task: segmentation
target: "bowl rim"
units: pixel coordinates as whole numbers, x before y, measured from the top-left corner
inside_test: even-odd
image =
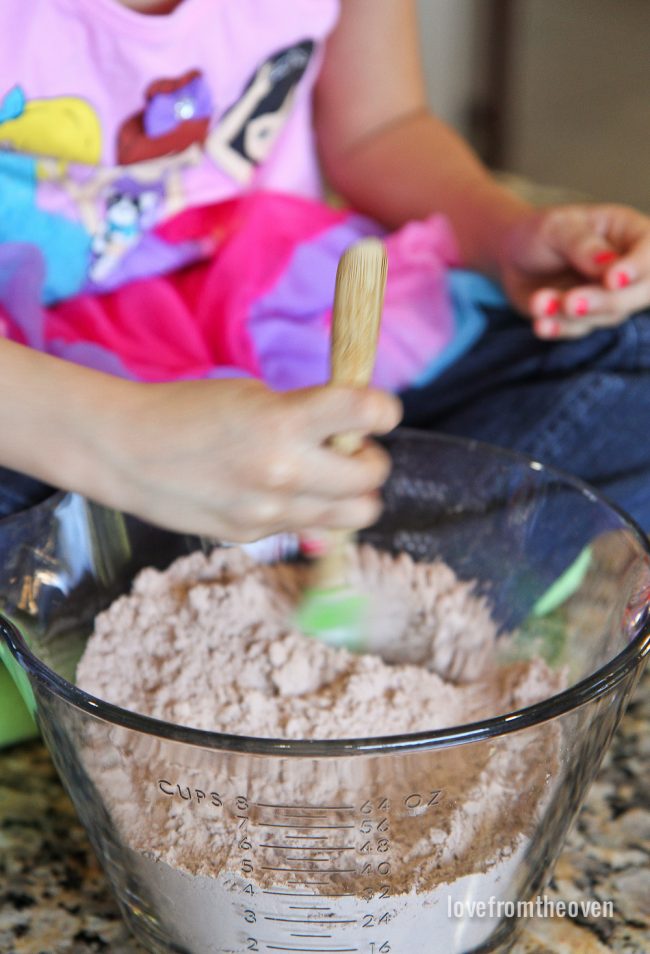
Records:
[[[539,702],[498,716],[435,730],[386,736],[307,740],[246,736],[193,728],[133,712],[87,693],[50,668],[31,651],[17,626],[0,610],[0,635],[23,672],[69,705],[107,723],[186,745],[251,755],[314,758],[415,752],[421,750],[434,750],[489,740],[540,725],[605,696],[636,670],[637,679],[650,652],[650,612],[646,612],[637,633],[619,653],[598,669],[570,687]],[[629,532],[650,565],[650,539],[624,510],[586,482],[557,468],[544,465],[518,452],[476,440],[435,433],[437,440],[475,450],[485,448],[493,454],[554,477],[613,512],[621,522],[620,528]],[[401,428],[399,432],[410,439],[431,438],[430,433]],[[55,492],[45,503],[70,496],[64,492]]]
[[[640,676],[642,666],[650,653],[650,615],[646,620],[639,634],[612,660],[594,673],[568,688],[538,703],[491,718],[435,730],[386,736],[334,739],[299,740],[236,735],[200,729],[168,722],[134,712],[100,699],[82,690],[48,667],[30,651],[16,626],[0,613],[0,634],[23,671],[68,704],[109,724],[187,745],[208,749],[263,756],[304,757],[337,757],[370,754],[406,753],[421,750],[435,750],[494,739],[550,721],[606,695],[637,669]],[[32,713],[38,722],[37,713]]]

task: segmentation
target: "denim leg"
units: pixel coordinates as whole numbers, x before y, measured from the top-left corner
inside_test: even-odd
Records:
[[[6,517],[39,503],[55,492],[55,488],[35,479],[10,469],[0,467],[0,518]]]
[[[534,337],[527,322],[510,309],[489,310],[487,331],[476,345],[438,378],[422,388],[411,388],[403,394],[406,425],[479,439],[516,450],[543,463],[563,469],[589,482],[629,513],[646,531],[650,528],[650,310],[639,313],[616,328],[600,330],[578,340],[545,342]]]

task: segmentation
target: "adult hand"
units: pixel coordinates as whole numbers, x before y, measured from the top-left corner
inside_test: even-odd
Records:
[[[357,528],[373,523],[381,511],[378,490],[389,473],[389,455],[370,441],[356,454],[346,459],[327,444],[336,433],[355,431],[365,435],[387,433],[399,423],[401,409],[398,400],[381,391],[334,387],[305,389],[279,395],[256,381],[241,379],[224,381],[195,381],[131,386],[129,402],[122,405],[109,442],[102,449],[107,473],[99,496],[122,509],[169,528],[237,541],[252,540],[277,531],[317,527]]]
[[[650,218],[631,208],[619,205],[585,205],[558,206],[535,211],[512,227],[508,232],[499,255],[501,278],[506,293],[517,308],[531,317],[535,333],[543,339],[582,337],[595,329],[619,324],[636,311],[650,305]]]

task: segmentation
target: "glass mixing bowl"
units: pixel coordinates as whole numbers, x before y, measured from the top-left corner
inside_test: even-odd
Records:
[[[359,952],[363,954],[407,954],[419,950],[452,954],[508,950],[517,931],[516,903],[533,898],[543,889],[566,834],[620,719],[649,649],[650,568],[647,541],[624,516],[580,482],[514,455],[476,443],[402,431],[387,442],[395,461],[381,522],[362,535],[371,545],[428,562],[440,556],[487,600],[500,632],[494,651],[494,674],[515,657],[540,656],[563,677],[566,688],[531,706],[443,730],[379,738],[303,741],[244,737],[197,730],[144,717],[89,696],[74,686],[75,669],[98,612],[128,588],[139,567],[166,565],[205,542],[159,530],[71,495],[61,495],[2,524],[0,538],[3,654],[40,729],[133,933],[150,951],[207,954],[238,952]],[[470,631],[459,635],[459,652],[473,643]]]

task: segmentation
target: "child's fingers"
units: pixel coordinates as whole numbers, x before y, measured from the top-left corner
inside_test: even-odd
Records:
[[[299,535],[299,543],[300,551],[306,556],[314,558],[323,556],[328,550],[329,543],[327,534],[321,529],[311,527],[306,529],[302,529]]]
[[[650,279],[612,289],[597,285],[574,286],[567,290],[559,288],[547,288],[538,290],[531,298],[531,314],[536,321],[547,318],[593,320],[595,316],[608,316],[607,323],[615,323],[650,304]]]
[[[323,529],[347,529],[356,530],[371,525],[379,518],[382,508],[382,501],[379,493],[375,492],[334,502],[326,501],[319,497],[307,496],[296,497],[286,502],[284,515],[272,532],[284,526],[290,530],[301,531],[306,527],[317,527]]]
[[[569,338],[582,336],[598,328],[608,327],[622,322],[632,314],[650,306],[650,219],[624,206],[570,206],[551,209],[539,220],[541,238],[564,264],[551,279],[548,267],[542,268],[527,260],[522,275],[516,276],[514,300],[532,317],[534,333],[543,338]],[[549,284],[534,288],[536,279]]]
[[[328,507],[321,511],[320,517],[316,517],[312,522],[326,528],[337,529],[360,529],[371,525],[377,521],[382,511],[382,502],[380,494],[376,493],[353,499],[349,499]],[[304,519],[299,526],[304,526]]]
[[[377,390],[319,387],[272,397],[275,404],[267,425],[258,435],[255,465],[239,471],[236,478],[242,493],[272,494],[279,498],[306,494],[321,497],[325,501],[335,501],[366,494],[376,490],[385,482],[390,470],[390,458],[386,451],[365,437],[369,433],[380,433],[393,429],[401,417],[401,404],[389,394]],[[359,433],[361,448],[348,457],[328,444],[333,436],[350,432]]]
[[[605,289],[601,287],[586,287],[573,289],[565,295],[562,301],[561,314],[567,317],[590,320],[600,326],[618,324],[635,312],[641,310],[650,303],[650,279],[613,290]]]
[[[610,327],[621,323],[633,313],[642,309],[650,302],[650,281],[644,281],[611,291],[600,286],[582,286],[563,293],[558,290],[548,289],[536,293],[532,309],[535,334],[544,338],[573,338],[582,336],[598,328]]]
[[[612,291],[625,289],[629,286],[637,285],[646,286],[646,293],[650,282],[650,231],[649,234],[637,242],[629,253],[619,256],[607,269],[603,278],[603,282],[606,288]],[[650,304],[649,297],[644,304]]]
[[[534,323],[546,322],[549,327],[551,326],[551,319],[556,320],[562,316],[562,301],[564,293],[564,289],[557,287],[544,287],[536,290],[530,295],[529,304],[530,315]]]
[[[595,330],[596,326],[591,321],[557,318],[546,318],[533,321],[533,331],[536,336],[541,339],[550,341],[555,340],[573,339],[583,337]]]
[[[640,278],[650,267],[650,219],[634,209],[615,205],[570,205],[556,207],[548,210],[541,220],[546,240],[551,248],[575,270],[589,279],[601,279],[605,272],[612,275],[612,281],[616,281],[619,262],[630,267],[630,279],[634,273]],[[613,283],[612,288],[619,287]]]
[[[348,457],[329,447],[316,445],[311,440],[283,442],[279,439],[272,451],[267,451],[240,480],[241,494],[270,494],[278,499],[307,494],[329,502],[357,496],[376,491],[385,481],[391,469],[390,455],[381,447],[367,440],[357,453]]]
[[[336,501],[325,501],[321,496],[295,495],[286,498],[270,495],[251,496],[240,499],[230,510],[226,532],[228,538],[235,542],[254,540],[282,531],[299,531],[306,527],[315,527],[331,529],[359,529],[375,522],[381,513],[382,503],[379,493],[371,493]]]
[[[295,398],[301,401],[303,410],[305,425],[314,437],[322,441],[344,431],[357,431],[363,434],[384,434],[394,429],[402,418],[402,407],[398,399],[389,393],[373,388],[349,388],[328,386],[294,393]]]
[[[353,457],[346,457],[335,450],[325,447],[315,448],[301,457],[301,468],[295,489],[299,493],[307,493],[320,496],[324,499],[334,501],[371,492],[379,488],[385,481],[389,474],[391,466],[391,456],[382,448],[375,444],[368,442]]]
[[[616,256],[617,250],[602,231],[594,227],[592,216],[581,206],[564,206],[548,210],[542,221],[546,239],[550,248],[568,265],[578,273],[593,279],[598,279]]]

